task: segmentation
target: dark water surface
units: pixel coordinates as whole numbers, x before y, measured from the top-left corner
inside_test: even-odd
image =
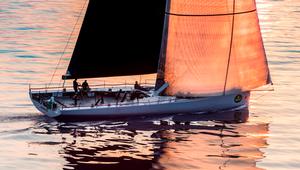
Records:
[[[76,22],[81,23],[82,17],[79,17],[86,0],[0,0],[0,169],[6,170],[11,169],[33,170],[44,169],[162,169],[176,170],[215,169],[245,169],[249,170],[262,169],[275,170],[300,169],[300,111],[299,107],[300,97],[300,0],[257,0],[260,20],[264,41],[274,85],[275,92],[253,92],[249,111],[218,113],[203,115],[175,115],[167,117],[143,118],[137,118],[133,120],[117,120],[78,122],[61,122],[45,117],[34,109],[28,97],[28,83],[34,83],[41,84],[48,83],[65,48],[65,53],[53,79],[53,83],[59,83],[59,76],[64,72],[69,59],[80,24],[75,27],[67,47],[66,45]],[[142,78],[146,79],[154,77],[150,75]]]

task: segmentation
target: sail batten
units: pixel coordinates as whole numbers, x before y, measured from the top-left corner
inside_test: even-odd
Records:
[[[168,18],[165,53],[160,55],[165,60],[163,69],[159,70],[161,78],[170,85],[165,94],[179,96],[211,96],[228,94],[239,91],[249,91],[260,86],[270,83],[270,77],[258,20],[255,0],[170,0],[170,6],[166,14]]]
[[[249,13],[254,12],[258,9],[254,9],[252,10],[239,12],[231,13],[225,13],[209,14],[182,14],[176,13],[164,12],[169,15],[182,16],[192,16],[196,17],[207,16],[217,16],[232,15],[237,15]]]

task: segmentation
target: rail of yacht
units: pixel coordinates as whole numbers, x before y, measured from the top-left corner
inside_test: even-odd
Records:
[[[137,105],[147,105],[169,103],[176,102],[176,97],[164,96],[159,96],[148,98],[153,94],[154,84],[152,83],[142,83],[141,86],[149,88],[149,90],[147,91],[138,90],[134,89],[134,84],[122,83],[112,83],[108,84],[102,84],[90,85],[90,90],[88,93],[88,95],[78,100],[78,104],[72,105],[74,100],[71,96],[75,94],[72,86],[51,86],[37,87],[33,87],[31,84],[29,88],[30,97],[41,103],[46,100],[49,100],[50,96],[55,96],[55,102],[61,110],[66,109],[75,108],[82,109],[93,108],[116,107],[123,107]],[[141,98],[137,98],[133,100],[120,101],[119,99],[110,101],[106,103],[100,104],[96,104],[100,97],[97,93],[112,93],[116,94],[120,89],[124,92],[130,92],[134,91],[145,94],[145,97]],[[64,95],[69,96],[65,97]]]

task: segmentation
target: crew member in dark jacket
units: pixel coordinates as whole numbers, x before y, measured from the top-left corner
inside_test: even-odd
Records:
[[[73,88],[75,93],[77,94],[78,90],[78,87],[79,85],[77,81],[77,77],[73,82]]]

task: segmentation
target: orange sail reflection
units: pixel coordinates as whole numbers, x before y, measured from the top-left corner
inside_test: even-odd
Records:
[[[214,126],[215,128],[203,126],[203,129],[189,129],[174,131],[165,131],[160,135],[165,139],[171,141],[166,143],[162,154],[157,163],[166,170],[177,170],[181,169],[190,170],[202,169],[217,170],[221,169],[224,170],[238,170],[242,169],[249,170],[261,170],[261,168],[255,166],[257,162],[264,157],[260,149],[267,146],[266,139],[266,135],[268,132],[268,124],[258,124],[254,125],[248,124],[222,124]]]

